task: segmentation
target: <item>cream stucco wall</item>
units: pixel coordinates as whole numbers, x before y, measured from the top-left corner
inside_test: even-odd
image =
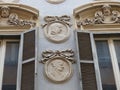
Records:
[[[73,17],[73,9],[79,6],[83,5],[87,3],[92,2],[91,0],[65,0],[65,2],[58,4],[51,4],[49,3],[45,0],[21,0],[19,3],[28,5],[33,7],[39,9],[40,16],[40,20],[39,35],[39,43],[38,56],[40,60],[42,58],[41,53],[45,50],[61,50],[72,49],[75,53],[75,57],[74,57],[76,60],[76,48],[74,34],[74,28],[73,26],[69,29],[71,34],[70,33],[70,38],[66,41],[62,43],[57,44],[49,41],[46,39],[43,31],[45,29],[41,28],[41,24],[43,24],[45,23],[43,18],[45,17],[43,16],[60,16],[65,15],[72,16],[70,17],[73,18],[72,15]],[[54,83],[50,81],[45,77],[44,72],[44,64],[38,63],[38,72],[37,79],[38,77],[36,84],[36,90],[49,90],[47,89],[52,90],[80,90],[81,86],[80,88],[80,80],[77,63],[73,64],[73,68],[74,70],[73,75],[71,79],[63,83],[57,84]],[[71,24],[72,22],[73,19],[71,20]]]
[[[44,64],[38,62],[42,59],[42,52],[46,50],[54,50],[52,51],[58,50],[62,51],[60,50],[72,49],[74,51],[75,55],[74,57],[76,61],[77,61],[77,57],[78,51],[77,53],[75,38],[74,34],[75,26],[73,22],[74,22],[73,15],[73,9],[74,9],[80,6],[93,2],[97,2],[98,1],[88,0],[65,0],[65,2],[58,4],[51,4],[49,3],[45,0],[20,0],[19,4],[24,4],[35,8],[39,10],[39,16],[40,20],[37,22],[39,22],[38,26],[39,26],[38,32],[39,30],[38,36],[39,34],[37,45],[38,43],[38,55],[37,72],[35,86],[35,90],[67,90],[81,90],[81,77],[79,75],[79,68],[77,64],[77,62],[75,64],[72,64],[73,68],[73,76],[67,81],[62,83],[56,84],[58,83],[54,83],[49,80],[48,79],[45,75],[44,72]],[[71,17],[71,19],[72,27],[69,28],[70,32],[70,37],[65,42],[57,43],[52,42],[48,40],[47,39],[44,34],[44,29],[40,26],[44,24],[45,24],[44,17],[47,16],[61,16],[63,15],[67,15]]]
[[[35,84],[35,90],[67,90],[81,90],[81,84],[80,86],[81,79],[80,81],[81,77],[79,75],[79,68],[77,64],[77,62],[75,64],[72,64],[74,72],[73,71],[73,76],[68,81],[61,83],[57,84],[52,82],[47,79],[44,73],[44,64],[38,62],[42,59],[42,52],[46,50],[54,50],[52,51],[58,50],[62,51],[60,50],[72,49],[74,51],[75,55],[74,57],[76,61],[77,61],[77,52],[75,39],[74,32],[75,28],[73,16],[73,9],[74,9],[80,6],[93,2],[97,2],[98,1],[88,0],[65,0],[65,2],[58,4],[51,4],[49,3],[45,0],[20,0],[20,2],[18,3],[27,5],[35,8],[39,10],[39,16],[40,20],[38,21],[38,25],[36,26],[39,26],[38,31],[39,31],[38,35],[39,35],[37,44],[38,44],[37,51],[38,49],[38,58],[37,69],[37,73],[36,77],[37,77]],[[47,39],[44,34],[44,29],[41,25],[45,24],[44,17],[47,16],[61,16],[63,15],[67,15],[71,17],[71,19],[72,27],[68,28],[70,31],[70,37],[64,42],[58,43],[52,42],[48,40]]]
[[[75,26],[73,22],[73,9],[74,9],[80,6],[93,2],[97,2],[98,1],[88,0],[65,0],[65,2],[58,4],[51,4],[49,3],[45,0],[22,0],[18,3],[23,4],[25,4],[33,7],[38,9],[40,12],[39,11],[40,17],[39,33],[38,50],[38,56],[39,60],[37,61],[41,60],[42,56],[41,55],[43,51],[48,50],[61,50],[72,49],[75,53],[75,57],[74,57],[77,62],[77,54],[75,38],[74,33]],[[46,39],[44,34],[44,30],[41,26],[41,24],[45,24],[44,19],[45,16],[63,16],[61,15],[66,15],[71,16],[71,22],[73,25],[73,26],[69,28],[71,34],[70,35],[69,39],[67,41],[60,43],[55,43],[51,42]],[[38,62],[37,69],[38,71],[36,83],[36,90],[68,90],[81,90],[81,86],[80,84],[81,80],[80,79],[78,67],[77,63],[76,63],[72,65],[74,70],[72,78],[68,81],[63,83],[57,84],[52,82],[48,80],[44,74],[44,64],[42,64]],[[91,7],[95,5],[94,4],[90,4]],[[87,14],[89,14],[88,12]],[[86,14],[85,16],[87,16]]]

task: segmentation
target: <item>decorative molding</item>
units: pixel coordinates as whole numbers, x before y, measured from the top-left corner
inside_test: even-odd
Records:
[[[10,25],[14,26],[18,25],[16,26],[20,26],[31,25],[29,26],[33,27],[37,24],[32,20],[25,20],[20,18],[17,14],[18,13],[11,13],[10,8],[11,7],[6,6],[2,6],[1,9],[0,21],[0,25],[4,26],[5,25],[10,26]]]
[[[96,11],[93,18],[87,18],[83,20],[79,19],[81,20],[77,22],[77,26],[80,27],[81,25],[85,26],[83,25],[87,25],[102,24],[120,24],[120,12],[116,10],[111,10],[111,6],[108,4],[104,4],[99,11]]]
[[[45,22],[48,22],[46,24],[42,25],[43,29],[46,25],[49,25],[49,23],[54,22],[62,22],[70,27],[71,27],[72,24],[70,22],[71,19],[70,16],[64,15],[60,17],[56,16],[47,16],[44,18]]]
[[[15,13],[11,13],[8,19],[8,23],[11,25],[17,25],[21,26],[30,25],[31,27],[35,27],[36,23],[34,21],[28,20],[19,19],[18,15]]]
[[[46,16],[44,19],[46,23],[47,24],[42,25],[42,26],[44,29],[45,37],[46,35],[47,39],[56,43],[59,43],[67,40],[70,35],[69,27],[71,26],[70,20],[72,19],[68,16],[66,15],[60,17],[56,16]]]
[[[40,61],[41,63],[46,64],[44,63],[48,61],[48,60],[58,56],[61,57],[68,59],[71,63],[75,63],[75,61],[73,57],[74,57],[74,53],[73,50],[69,49],[64,51],[58,51],[60,50],[55,51],[55,52],[51,50],[44,51],[42,54],[43,59]]]
[[[58,4],[64,2],[66,0],[48,0],[46,1],[52,4]]]
[[[40,61],[41,63],[45,64],[45,73],[48,78],[49,79],[54,82],[56,83],[60,83],[65,81],[69,79],[70,79],[70,78],[72,75],[73,70],[72,67],[72,63],[75,63],[75,61],[73,57],[74,56],[74,52],[72,50],[58,51],[58,50],[54,52],[55,51],[49,50],[48,51],[44,51],[42,54],[43,59]]]

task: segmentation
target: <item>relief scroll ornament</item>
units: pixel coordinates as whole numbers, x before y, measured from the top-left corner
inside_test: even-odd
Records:
[[[46,25],[45,23],[42,27],[44,28],[44,33],[48,40],[53,41],[51,42],[59,43],[65,41],[69,38],[70,34],[69,26],[70,27],[71,26],[70,21],[70,17],[66,15],[60,17],[56,16],[47,16],[43,19],[48,23]]]
[[[95,12],[94,17],[92,18],[87,18],[83,20],[81,20],[77,22],[77,26],[80,27],[81,25],[85,26],[83,25],[88,25],[101,24],[116,24],[114,23],[120,24],[120,12],[116,10],[112,10],[111,6],[108,4],[104,4],[101,9],[101,10]]]
[[[75,62],[73,58],[74,55],[72,50],[60,51],[56,51],[54,52],[50,50],[51,51],[45,51],[42,53],[43,59],[42,61],[41,59],[41,63],[45,64],[45,69],[44,67],[45,71],[45,74],[49,80],[53,81],[51,82],[59,83],[63,82],[69,79],[70,79],[70,78],[72,75],[73,74],[72,63],[76,63]]]
[[[18,13],[11,13],[10,11],[10,7],[6,6],[2,6],[1,9],[0,21],[1,19],[0,24],[1,25],[9,25],[16,26],[14,25],[20,26],[31,25],[29,26],[33,27],[37,24],[33,21],[31,20],[24,20],[20,18],[19,17],[17,14]]]

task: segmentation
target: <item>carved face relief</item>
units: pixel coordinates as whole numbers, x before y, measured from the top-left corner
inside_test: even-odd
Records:
[[[68,38],[70,33],[66,25],[60,22],[53,22],[55,23],[51,23],[46,27],[45,32],[46,37],[50,40],[54,42],[61,42],[67,39]]]
[[[3,6],[1,9],[1,17],[5,18],[9,17],[10,12],[9,14],[9,12],[10,8],[6,6]]]
[[[105,16],[109,16],[111,13],[111,6],[108,5],[108,4],[104,4],[106,5],[103,5],[102,9],[103,7],[103,13]]]
[[[45,67],[45,73],[48,78],[54,82],[58,82],[56,83],[62,82],[70,78],[72,74],[72,69],[71,62],[67,60],[63,59],[65,58],[55,57],[57,58],[54,58],[46,62]]]
[[[47,2],[54,4],[58,4],[64,2],[66,0],[47,0]]]

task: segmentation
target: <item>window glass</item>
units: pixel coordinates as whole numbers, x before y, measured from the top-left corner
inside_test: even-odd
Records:
[[[103,90],[116,90],[115,80],[114,77],[112,65],[111,60],[109,49],[107,41],[96,41],[96,45],[98,57],[99,66],[100,68],[101,78],[102,82]]]
[[[120,40],[114,40],[114,43],[116,54],[118,62],[119,68],[120,70]]]
[[[6,50],[5,57],[4,68],[3,77],[2,90],[16,90],[16,85],[17,73],[18,59],[19,45],[19,43],[17,42],[7,42],[6,45]]]

